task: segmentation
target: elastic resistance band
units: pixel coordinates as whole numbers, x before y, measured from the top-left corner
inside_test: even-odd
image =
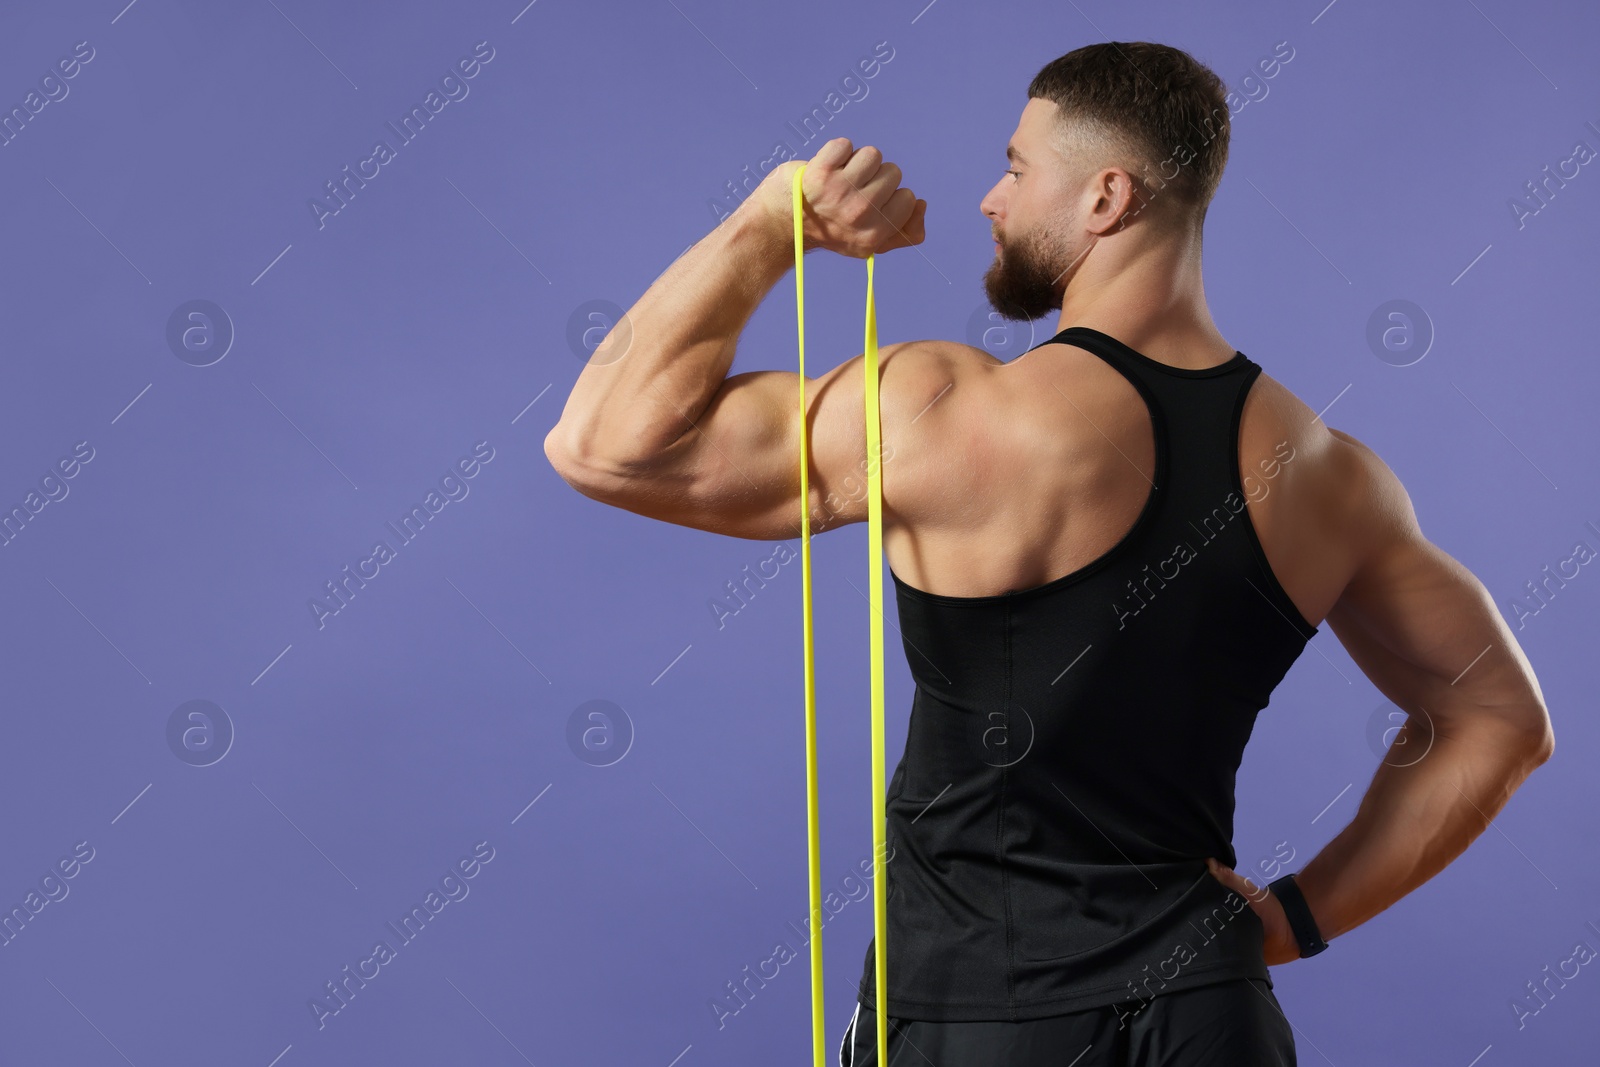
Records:
[[[867,286],[864,358],[864,405],[868,462],[869,632],[873,844],[874,848],[874,915],[877,1047],[879,1064],[887,1063],[886,840],[886,804],[884,774],[884,705],[881,466],[878,353],[874,293],[874,255],[866,258]],[[809,456],[805,394],[803,272],[803,163],[794,173],[792,191],[799,360],[800,480],[804,677],[809,888],[811,924],[810,949],[814,1059],[815,1067],[827,1067],[827,1041],[824,1015],[820,852],[818,823],[812,587],[809,518]]]

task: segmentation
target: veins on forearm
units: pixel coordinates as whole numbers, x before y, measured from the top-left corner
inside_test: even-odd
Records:
[[[1323,936],[1329,940],[1373,918],[1440,872],[1482,834],[1538,763],[1497,727],[1458,732],[1438,731],[1425,757],[1409,766],[1385,762],[1378,768],[1353,820],[1296,875]]]

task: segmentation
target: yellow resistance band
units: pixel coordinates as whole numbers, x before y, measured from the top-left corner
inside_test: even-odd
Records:
[[[882,537],[878,350],[873,287],[874,256],[866,258],[867,286],[864,355],[864,403],[867,451],[869,571],[869,643],[871,715],[871,763],[874,875],[875,972],[878,1064],[887,1064],[887,1000],[885,812],[882,593]],[[826,1067],[828,1041],[824,1019],[821,886],[816,760],[814,658],[809,510],[807,420],[804,355],[802,164],[794,173],[792,188],[799,365],[801,543],[809,881],[811,926],[810,947],[814,1059],[815,1067]]]

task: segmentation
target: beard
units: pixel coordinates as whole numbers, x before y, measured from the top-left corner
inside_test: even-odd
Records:
[[[1040,318],[1060,308],[1065,286],[1061,283],[1067,261],[1060,251],[1050,246],[1048,236],[1036,232],[1013,244],[1002,241],[1000,251],[983,278],[985,293],[996,313],[1007,319],[1029,321]]]

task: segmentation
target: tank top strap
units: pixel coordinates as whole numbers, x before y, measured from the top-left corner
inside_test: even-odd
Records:
[[[1044,343],[1067,343],[1096,354],[1132,382],[1150,409],[1156,448],[1156,487],[1169,522],[1153,524],[1164,529],[1146,531],[1158,537],[1177,532],[1170,523],[1184,524],[1187,516],[1208,513],[1217,503],[1238,490],[1238,438],[1244,398],[1262,368],[1238,350],[1229,360],[1211,367],[1196,369],[1175,367],[1150,358],[1109,335],[1089,327],[1069,327]]]

